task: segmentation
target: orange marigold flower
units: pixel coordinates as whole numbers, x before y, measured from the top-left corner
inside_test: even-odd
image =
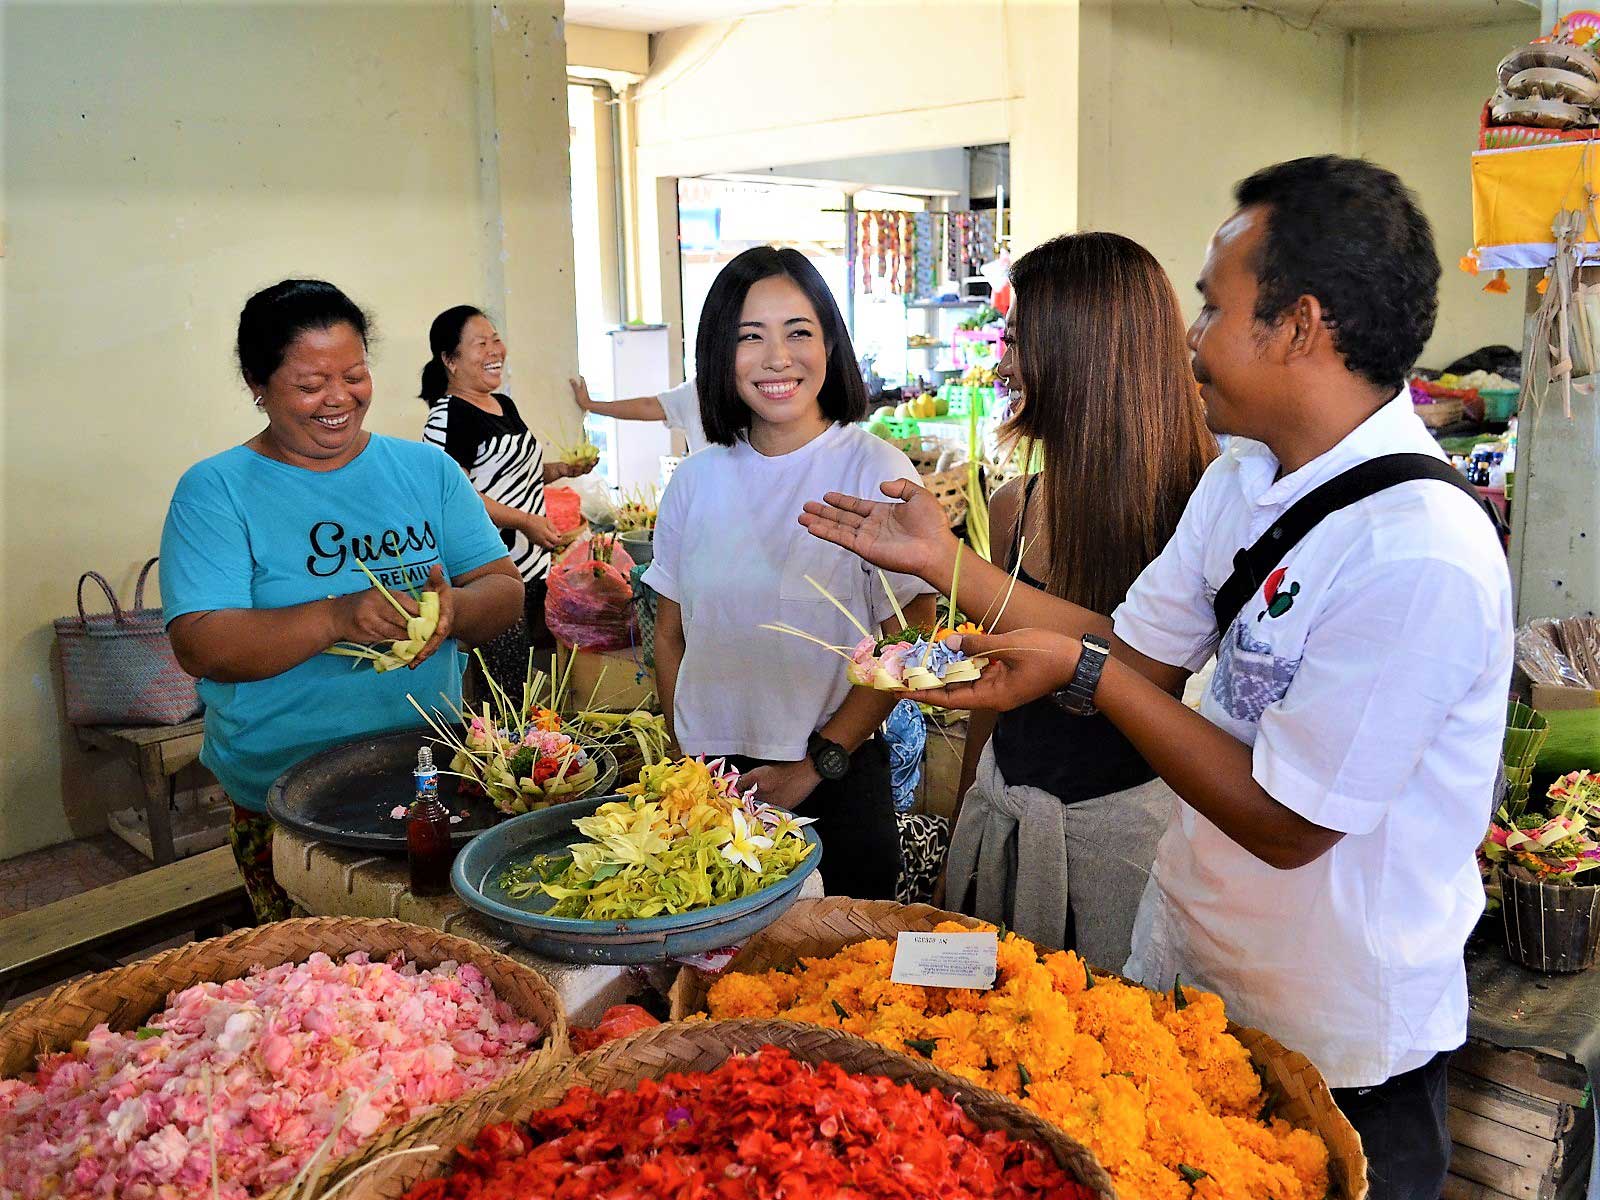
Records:
[[[1260,1122],[1261,1084],[1245,1047],[1229,1033],[1221,999],[1195,988],[1184,988],[1182,1009],[1171,998],[1111,977],[1096,976],[1091,987],[1080,958],[1060,951],[1041,958],[1027,940],[1009,934],[998,943],[998,980],[993,990],[932,989],[892,983],[893,944],[881,938],[858,942],[829,958],[804,959],[794,973],[728,977],[712,987],[708,1000],[713,1016],[770,1015],[848,1030],[898,1052],[920,1054],[964,1080],[1009,1094],[1089,1146],[1107,1167],[1120,1194],[1147,1200],[1320,1200],[1327,1186],[1327,1150],[1315,1135],[1278,1122]],[[1208,1172],[1191,1184],[1179,1167]],[[945,922],[942,931],[962,931],[966,926]]]
[[[732,973],[720,979],[709,989],[708,1002],[713,1016],[720,1018],[743,1017],[775,1017],[779,1011],[777,996],[764,977]]]
[[[1087,980],[1085,963],[1072,951],[1057,951],[1046,956],[1044,964],[1056,990],[1066,996],[1074,996],[1085,990]]]
[[[1038,961],[1035,949],[1031,943],[1015,935],[1010,935],[1000,941],[997,950],[997,967],[1000,979],[1006,979],[1038,967]]]
[[[1219,1061],[1214,1065],[1191,1071],[1190,1076],[1194,1089],[1212,1110],[1224,1116],[1253,1117],[1260,1112],[1263,1102],[1260,1078],[1243,1047],[1234,1041],[1237,1056]]]

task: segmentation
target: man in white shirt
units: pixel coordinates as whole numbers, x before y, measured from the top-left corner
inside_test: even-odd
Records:
[[[569,380],[575,401],[582,411],[624,420],[662,421],[671,429],[683,432],[687,443],[687,453],[692,454],[708,445],[701,418],[696,380],[692,378],[657,395],[638,396],[614,401],[595,401],[590,397],[585,380],[581,376]]]
[[[1402,381],[1433,329],[1439,268],[1428,223],[1397,177],[1366,162],[1329,157],[1277,164],[1238,186],[1239,209],[1214,236],[1199,283],[1203,308],[1188,337],[1211,428],[1233,439],[1199,484],[1170,543],[1136,582],[1112,620],[1018,586],[995,635],[962,639],[965,650],[994,656],[978,683],[921,698],[953,707],[1007,709],[1051,693],[1072,712],[1092,705],[1111,719],[1184,801],[1162,841],[1140,912],[1128,972],[1151,987],[1172,987],[1175,978],[1220,992],[1236,1019],[1260,1027],[1317,1064],[1364,1140],[1374,1200],[1427,1200],[1440,1194],[1451,1147],[1444,1114],[1447,1054],[1465,1039],[1467,1001],[1462,948],[1485,903],[1474,857],[1490,814],[1512,656],[1512,611],[1507,568],[1491,524],[1439,463],[1444,457],[1410,408]],[[814,533],[947,590],[956,554],[921,494],[896,483],[883,488],[900,506],[831,495],[801,518]],[[1418,472],[1322,516],[1302,535],[1286,512],[1323,484],[1395,454]],[[966,556],[961,566],[959,607],[979,613],[1010,584],[1005,572]],[[1219,664],[1197,714],[1173,697],[1215,650]],[[1232,610],[1224,587],[1245,547],[1255,567]]]

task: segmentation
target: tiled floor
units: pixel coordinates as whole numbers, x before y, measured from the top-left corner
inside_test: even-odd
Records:
[[[0,919],[122,879],[152,868],[150,861],[111,832],[31,852],[0,863]]]

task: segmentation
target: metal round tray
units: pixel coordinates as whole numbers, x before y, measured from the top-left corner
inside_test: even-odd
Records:
[[[406,852],[405,822],[389,815],[395,808],[409,805],[415,798],[414,772],[419,747],[433,744],[437,753],[444,754],[425,727],[374,735],[325,750],[306,759],[282,775],[267,791],[267,811],[273,820],[301,834],[327,843],[400,856]],[[507,819],[484,794],[460,794],[462,779],[441,772],[438,782],[439,797],[451,814],[464,818],[452,827],[451,844],[459,850],[479,834]],[[589,789],[565,804],[613,791],[618,765],[610,750],[585,742],[586,750],[596,762],[599,774]]]
[[[578,838],[572,822],[592,814],[601,804],[618,797],[595,797],[512,818],[474,839],[455,859],[451,882],[462,901],[482,914],[509,939],[544,956],[581,964],[640,964],[721,949],[761,931],[783,914],[798,898],[806,878],[820,866],[822,843],[811,826],[802,831],[814,849],[785,879],[743,899],[684,914],[623,921],[602,921],[552,917],[544,913],[553,903],[547,896],[520,900],[509,897],[497,882],[507,866],[539,854],[561,853]]]

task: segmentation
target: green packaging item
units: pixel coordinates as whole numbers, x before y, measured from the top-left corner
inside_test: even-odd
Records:
[[[1594,770],[1600,767],[1600,707],[1589,707],[1546,711],[1550,733],[1539,755],[1537,766],[1539,771],[1562,774],[1575,770]]]

